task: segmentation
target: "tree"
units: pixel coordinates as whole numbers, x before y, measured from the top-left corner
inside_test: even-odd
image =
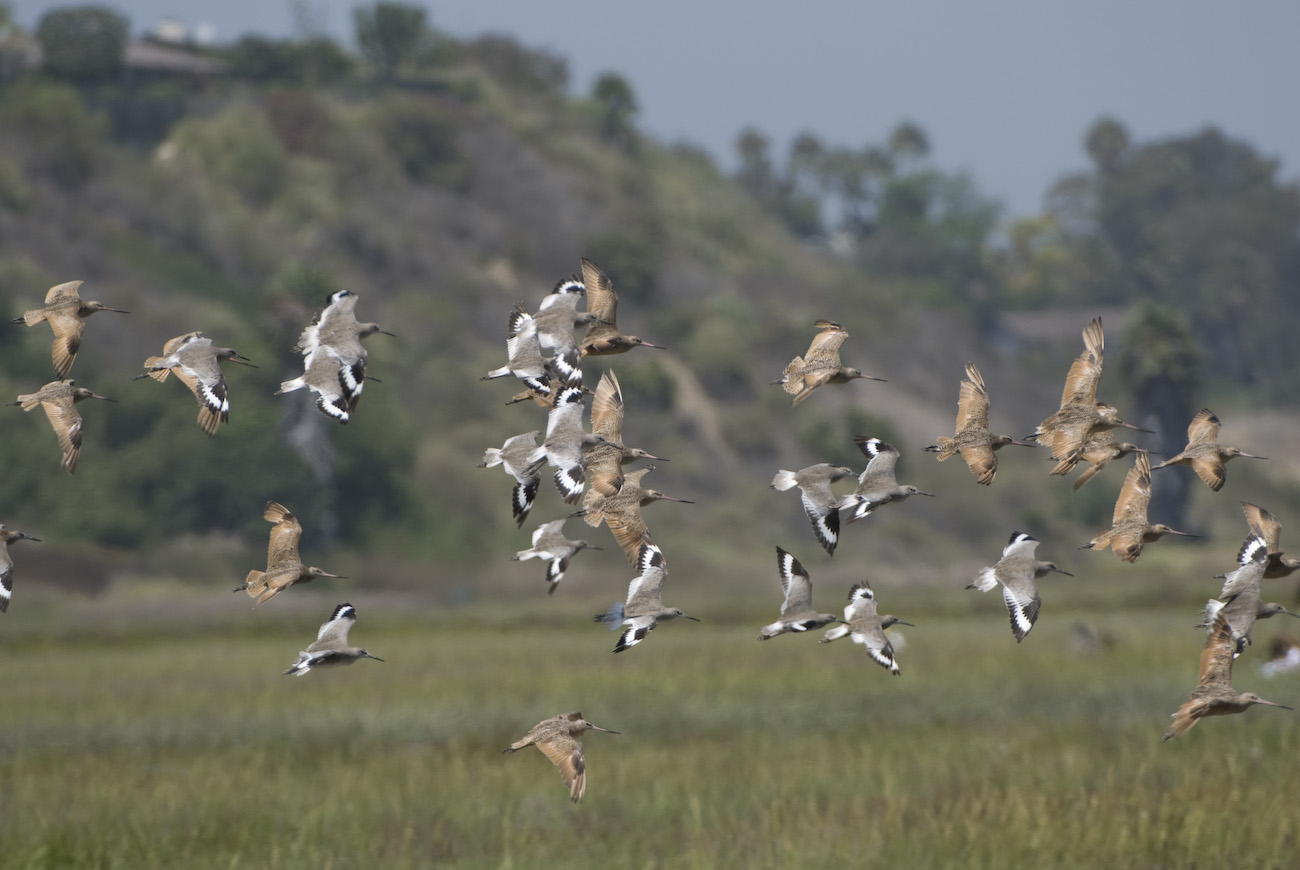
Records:
[[[628,151],[635,147],[636,135],[633,120],[640,109],[633,89],[626,79],[616,73],[609,72],[601,74],[593,85],[592,98],[598,108],[598,130],[601,136]]]
[[[113,79],[121,72],[129,26],[127,18],[106,7],[89,5],[51,10],[43,15],[37,26],[36,35],[42,49],[44,69],[51,74],[83,85]]]
[[[426,10],[422,7],[404,3],[381,0],[372,5],[355,8],[353,14],[357,42],[362,54],[376,69],[381,80],[392,81],[399,66],[412,60],[420,54],[429,35]]]
[[[1187,425],[1198,407],[1196,396],[1201,383],[1201,353],[1189,319],[1179,311],[1145,303],[1140,305],[1132,321],[1123,333],[1117,364],[1120,375],[1131,390],[1135,406],[1141,410],[1143,423],[1154,417],[1161,444],[1160,451],[1167,457],[1182,451]],[[1183,528],[1191,478],[1187,475],[1175,474],[1165,471],[1153,491],[1150,515],[1176,528]]]

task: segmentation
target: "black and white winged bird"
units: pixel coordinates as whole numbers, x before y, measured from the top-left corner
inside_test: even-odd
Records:
[[[891,614],[880,615],[877,610],[877,603],[869,583],[863,582],[852,586],[845,609],[843,622],[828,629],[820,643],[826,644],[849,635],[855,643],[863,644],[872,659],[895,675],[900,674],[893,647],[884,629],[896,624],[913,626]]]
[[[877,438],[858,436],[853,439],[869,462],[859,477],[855,491],[841,500],[839,506],[841,517],[846,523],[852,523],[870,514],[880,506],[893,502],[905,500],[913,495],[934,496],[911,485],[900,485],[895,478],[895,467],[899,457],[899,450]]]
[[[811,605],[812,584],[810,577],[799,560],[778,546],[776,550],[779,574],[784,597],[779,620],[762,628],[758,639],[765,640],[787,632],[802,632],[840,621],[834,613],[819,613]]]
[[[602,549],[583,540],[570,540],[564,537],[563,530],[566,517],[540,525],[532,534],[532,548],[519,551],[511,558],[517,561],[539,558],[547,562],[548,595],[553,594],[564,577],[571,559],[581,549]]]
[[[337,605],[329,620],[322,624],[319,630],[317,640],[300,652],[294,664],[283,673],[287,675],[303,675],[312,669],[350,665],[362,658],[368,658],[383,662],[363,648],[348,646],[348,633],[356,619],[356,611],[350,603]]]
[[[533,430],[507,439],[500,448],[487,448],[483,458],[478,467],[493,467],[500,465],[516,482],[512,490],[512,513],[519,528],[524,523],[534,503],[540,480],[540,470],[545,460],[529,462],[528,457],[536,448],[536,440],[539,430]]]
[[[781,492],[799,486],[802,504],[816,537],[828,554],[833,555],[838,543],[840,526],[839,509],[839,499],[831,492],[831,483],[855,474],[849,467],[837,467],[827,463],[819,463],[796,471],[778,470],[769,487]]]
[[[595,615],[594,620],[603,623],[610,632],[624,628],[613,651],[621,652],[640,642],[662,621],[680,618],[700,621],[684,613],[681,609],[664,607],[661,599],[663,582],[667,575],[666,563],[659,547],[649,541],[647,535],[643,540],[638,556],[638,576],[629,583],[626,601],[614,603],[605,613]]]
[[[1003,596],[1010,616],[1011,628],[1018,642],[1022,641],[1032,628],[1038,617],[1042,601],[1034,580],[1053,572],[1074,576],[1050,562],[1038,560],[1034,554],[1039,541],[1026,533],[1014,531],[1002,552],[1002,557],[994,566],[982,568],[968,588],[988,591],[1000,583],[1003,588]]]

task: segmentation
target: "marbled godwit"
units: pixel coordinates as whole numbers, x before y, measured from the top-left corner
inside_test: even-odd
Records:
[[[842,621],[834,613],[819,613],[811,605],[812,584],[809,575],[798,560],[778,546],[776,550],[779,571],[784,598],[780,619],[762,628],[759,636],[759,640],[766,640],[787,632],[800,632],[815,629],[832,622]]]
[[[592,434],[604,439],[603,443],[597,443],[585,451],[584,463],[591,483],[583,502],[589,505],[596,491],[610,496],[621,488],[623,479],[622,466],[640,459],[667,461],[640,448],[629,448],[622,442],[622,425],[625,412],[623,396],[617,377],[611,370],[603,374],[595,392],[590,413]]]
[[[130,313],[120,309],[111,308],[97,301],[83,301],[79,296],[78,290],[83,281],[73,281],[53,286],[47,291],[44,307],[26,311],[22,317],[14,318],[13,322],[32,326],[43,321],[50,323],[53,334],[52,358],[55,375],[60,381],[65,379],[74,361],[80,346],[85,327],[84,319],[99,311],[110,311],[118,313]]]
[[[228,420],[229,406],[227,386],[219,365],[220,361],[229,360],[255,368],[247,359],[230,348],[218,348],[200,332],[190,332],[169,340],[164,346],[163,356],[149,356],[143,365],[148,371],[134,378],[151,377],[160,382],[165,381],[169,373],[174,371],[179,379],[191,390],[200,406],[197,423],[209,437],[215,437],[219,424]]]
[[[95,394],[89,389],[75,386],[75,380],[48,382],[36,393],[19,395],[17,401],[9,404],[21,406],[26,413],[38,406],[42,407],[58,439],[63,456],[62,464],[69,474],[75,473],[82,442],[81,431],[82,419],[74,404],[90,397],[113,402],[117,401]]]
[[[1281,524],[1272,513],[1252,503],[1240,502],[1250,529],[1265,540],[1268,550],[1268,562],[1264,575],[1266,579],[1280,578],[1288,576],[1300,567],[1300,560],[1285,556],[1280,549],[1280,538]]]
[[[558,392],[554,409],[549,412],[546,435],[543,443],[528,454],[527,461],[533,464],[542,460],[557,469],[554,475],[555,484],[567,504],[575,503],[583,494],[586,476],[584,451],[587,447],[605,442],[601,436],[587,433],[583,428],[584,405],[582,386],[566,386]]]
[[[864,645],[872,659],[895,675],[900,675],[900,670],[895,658],[894,650],[884,630],[894,624],[913,625],[894,616],[878,614],[874,594],[869,584],[864,581],[853,586],[849,593],[843,623],[829,628],[820,642],[824,644],[846,636],[851,636],[853,642]]]
[[[1195,415],[1188,428],[1188,443],[1183,451],[1155,466],[1153,470],[1181,464],[1190,466],[1201,480],[1214,491],[1220,491],[1226,480],[1226,463],[1236,457],[1264,459],[1268,458],[1247,453],[1237,448],[1221,446],[1217,440],[1221,424],[1218,418],[1207,408],[1203,408]]]
[[[7,529],[4,524],[0,522],[0,613],[6,612],[12,596],[12,575],[13,563],[8,551],[8,544],[21,540],[29,540],[37,542],[41,541],[21,531]]]
[[[841,500],[839,507],[846,523],[852,523],[872,513],[876,508],[891,502],[902,501],[913,495],[934,496],[911,485],[898,485],[895,476],[895,466],[899,457],[897,449],[877,438],[858,436],[853,439],[869,462],[859,477],[855,491]]]
[[[835,551],[840,530],[838,499],[831,491],[831,483],[855,474],[849,467],[836,467],[826,463],[820,463],[797,471],[779,470],[769,487],[783,492],[798,485],[801,492],[801,502],[817,539],[831,556]]]
[[[536,440],[539,430],[533,430],[507,439],[501,448],[487,448],[483,460],[478,467],[492,467],[502,465],[506,473],[513,477],[516,483],[512,491],[512,512],[518,527],[522,526],[532,507],[537,493],[543,459],[530,463],[527,458],[536,448]]]
[[[1110,461],[1121,458],[1133,452],[1151,452],[1127,442],[1119,443],[1109,429],[1104,429],[1091,434],[1080,448],[1068,457],[1062,458],[1049,473],[1053,475],[1063,475],[1071,472],[1082,459],[1088,461],[1091,465],[1082,472],[1073,485],[1073,490],[1077,490],[1094,476]]]
[[[544,524],[535,529],[531,537],[532,545],[530,549],[518,551],[511,559],[518,561],[538,558],[548,562],[547,573],[548,595],[553,594],[563,578],[571,559],[575,553],[583,549],[602,549],[583,540],[570,540],[565,538],[562,531],[566,519],[559,519]]]
[[[1102,371],[1104,355],[1104,336],[1100,318],[1094,318],[1083,331],[1084,350],[1070,367],[1064,386],[1060,408],[1040,424],[1034,434],[1026,437],[1048,444],[1053,458],[1059,461],[1069,458],[1084,445],[1090,435],[1098,430],[1121,427],[1142,431],[1149,431],[1125,422],[1118,417],[1118,409],[1096,400],[1098,382]]]
[[[589,526],[598,526],[603,520],[623,550],[630,564],[637,566],[639,553],[644,537],[649,534],[640,509],[654,501],[663,500],[691,504],[691,501],[666,495],[659,491],[642,487],[641,479],[655,467],[651,465],[625,473],[623,485],[616,493],[609,495],[598,493],[581,513]]]
[[[626,625],[613,651],[619,653],[641,641],[662,621],[680,618],[700,621],[676,608],[664,607],[661,597],[663,583],[667,573],[666,564],[661,549],[652,543],[646,534],[639,550],[637,566],[639,574],[629,584],[626,602],[615,602],[605,613],[595,615],[594,620],[603,623],[609,631],[615,631]]]
[[[528,313],[522,302],[516,302],[508,321],[507,364],[488,372],[481,380],[494,379],[507,376],[513,376],[525,382],[531,393],[539,394],[543,399],[551,394],[552,390],[534,319]]]
[[[834,321],[822,319],[815,322],[814,326],[821,330],[813,339],[807,352],[803,357],[796,356],[786,367],[781,378],[771,383],[781,384],[786,392],[795,396],[792,405],[798,405],[823,384],[841,384],[857,379],[886,380],[865,374],[854,368],[843,366],[840,359],[840,348],[848,335],[844,328]]]
[[[1011,627],[1018,643],[1022,641],[1035,624],[1042,602],[1034,580],[1054,572],[1074,576],[1050,562],[1038,560],[1034,554],[1039,541],[1028,534],[1015,531],[1002,551],[1002,557],[994,566],[981,569],[974,581],[965,588],[987,591],[1002,583],[1004,600],[1010,615]]]
[[[588,311],[597,318],[589,323],[581,345],[582,356],[620,354],[639,346],[663,349],[660,345],[653,344],[636,336],[622,333],[617,326],[617,313],[618,297],[610,280],[599,266],[587,258],[581,260],[582,278],[586,293]]]
[[[571,800],[576,803],[583,798],[586,783],[583,747],[579,739],[588,729],[615,734],[621,733],[593,725],[584,719],[581,713],[576,711],[551,717],[538,723],[522,738],[502,752],[511,753],[533,744],[556,765],[565,784],[569,788]]]
[[[586,292],[582,282],[576,275],[558,282],[552,292],[543,298],[537,312],[533,315],[542,349],[553,348],[556,355],[571,350],[578,351],[578,344],[574,332],[575,326],[593,323],[600,318],[593,312],[577,312],[577,304]]]
[[[299,555],[299,542],[302,532],[301,524],[288,509],[276,502],[269,501],[264,511],[264,519],[274,524],[270,532],[267,567],[266,571],[254,570],[249,572],[243,585],[234,589],[235,592],[245,591],[256,600],[255,607],[269,600],[292,585],[309,582],[317,577],[345,579],[342,575],[334,575],[314,566],[304,566]]]
[[[350,665],[361,658],[369,658],[378,661],[384,660],[370,654],[365,649],[348,645],[348,634],[356,619],[356,611],[350,603],[337,605],[329,620],[321,625],[317,639],[299,654],[294,664],[283,673],[287,675],[305,675],[310,669]]]
[[[1215,618],[1202,653],[1198,684],[1187,701],[1172,715],[1174,722],[1164,735],[1165,740],[1184,734],[1200,719],[1205,717],[1240,713],[1255,704],[1293,709],[1284,705],[1265,700],[1254,693],[1239,693],[1231,686],[1231,674],[1236,642],[1226,614],[1221,613]]]
[[[1153,542],[1166,534],[1194,537],[1200,536],[1175,530],[1163,524],[1150,524],[1147,519],[1147,511],[1151,495],[1151,484],[1149,459],[1147,453],[1138,453],[1133,467],[1128,471],[1115,506],[1111,528],[1100,533],[1080,549],[1113,550],[1120,559],[1129,562],[1136,562],[1145,543]]]
[[[1007,445],[1034,446],[1005,435],[993,435],[988,428],[988,421],[990,402],[981,373],[973,362],[967,362],[965,370],[966,374],[961,382],[955,432],[954,437],[938,436],[938,445],[926,446],[925,450],[938,453],[937,459],[941,462],[959,452],[980,485],[990,485],[998,471],[996,451]]]

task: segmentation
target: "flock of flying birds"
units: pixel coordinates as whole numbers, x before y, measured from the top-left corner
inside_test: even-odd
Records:
[[[527,431],[485,451],[480,467],[500,466],[514,479],[510,504],[518,527],[527,522],[546,467],[564,503],[582,507],[536,528],[529,547],[511,558],[545,561],[548,595],[555,592],[576,552],[600,547],[562,534],[567,519],[581,517],[592,528],[605,524],[635,572],[624,599],[593,618],[618,635],[615,654],[641,643],[660,622],[692,617],[662,602],[668,562],[649,532],[642,509],[657,500],[687,502],[642,485],[653,464],[624,469],[638,460],[668,461],[623,441],[623,393],[613,370],[603,373],[594,391],[583,385],[582,359],[659,346],[618,330],[616,291],[601,267],[584,257],[580,273],[560,281],[531,315],[520,301],[508,317],[507,361],[482,379],[515,378],[520,389],[508,403],[531,402],[547,410],[546,428]],[[927,448],[941,461],[960,455],[980,486],[994,482],[1001,447],[1047,445],[1056,464],[1049,473],[1062,476],[1087,463],[1074,484],[1076,491],[1111,461],[1136,454],[1117,498],[1111,526],[1096,535],[1084,548],[1113,551],[1123,561],[1136,562],[1144,546],[1168,534],[1187,534],[1147,520],[1153,470],[1186,464],[1215,492],[1226,482],[1225,464],[1235,456],[1262,458],[1218,443],[1220,420],[1204,408],[1190,422],[1186,449],[1152,468],[1146,449],[1115,439],[1114,428],[1142,429],[1120,419],[1117,409],[1096,399],[1105,348],[1101,320],[1094,318],[1083,331],[1084,349],[1068,370],[1060,407],[1022,441],[990,432],[987,388],[975,363],[968,363],[960,387],[955,432]],[[1242,502],[1249,533],[1220,592],[1205,606],[1206,639],[1197,687],[1178,710],[1164,739],[1182,734],[1202,717],[1241,712],[1253,704],[1283,706],[1231,688],[1231,663],[1249,644],[1254,620],[1291,611],[1261,598],[1261,580],[1291,574],[1300,564],[1279,551],[1280,525],[1268,510]],[[823,463],[775,473],[771,489],[798,490],[816,541],[833,557],[843,523],[858,522],[886,505],[929,493],[896,481],[899,450],[877,438],[853,438],[867,461],[864,471]],[[356,294],[340,290],[298,339],[305,373],[281,384],[279,394],[306,387],[316,393],[319,411],[344,424],[355,410],[367,375],[363,338],[385,330],[355,318]],[[811,579],[797,557],[777,546],[778,573],[784,597],[778,620],[761,628],[759,640],[828,626],[822,644],[848,636],[894,676],[901,673],[886,628],[904,621],[878,611],[874,591],[865,580],[852,586],[842,616],[813,608]],[[79,299],[79,280],[50,288],[44,308],[30,310],[14,322],[51,324],[56,380],[17,400],[25,411],[42,406],[59,440],[65,470],[74,473],[81,444],[81,420],[74,403],[99,396],[67,379],[90,314],[118,309]],[[161,355],[147,358],[143,375],[163,382],[173,372],[193,393],[199,404],[198,424],[211,438],[228,418],[229,404],[220,361],[252,364],[232,349],[217,347],[198,331],[168,340]],[[1015,530],[995,565],[981,569],[968,587],[986,592],[1000,584],[1016,642],[1023,641],[1038,619],[1042,601],[1035,580],[1062,569],[1036,557],[1037,539]],[[271,500],[263,511],[271,529],[266,570],[251,570],[241,587],[259,606],[291,586],[334,575],[303,563],[298,553],[302,526],[287,508]],[[817,332],[806,354],[793,358],[777,381],[798,406],[821,386],[875,378],[840,363],[840,350],[849,333],[832,320],[817,320]],[[585,793],[585,764],[580,736],[589,730],[605,731],[574,712],[545,719],[505,752],[535,745],[557,766],[574,802]],[[340,603],[286,675],[377,657],[347,642],[357,611]],[[31,537],[0,525],[0,611],[7,609],[12,589],[8,543]],[[855,477],[854,490],[837,495],[831,485]]]

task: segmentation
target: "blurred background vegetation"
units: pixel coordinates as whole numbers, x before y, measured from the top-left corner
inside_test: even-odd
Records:
[[[770,540],[784,538],[816,551],[797,505],[766,490],[773,471],[825,461],[860,463],[851,436],[881,435],[904,451],[899,476],[942,496],[872,520],[871,563],[884,577],[915,577],[922,544],[928,573],[982,563],[1016,526],[1081,544],[1106,523],[1123,473],[1111,470],[1077,494],[1045,473],[1044,455],[1006,450],[993,488],[976,488],[957,462],[938,466],[919,449],[950,430],[964,361],[981,366],[993,397],[994,428],[1022,437],[1057,406],[1063,377],[1089,318],[1103,314],[1112,350],[1102,396],[1159,434],[1146,443],[1168,455],[1181,448],[1190,417],[1207,403],[1225,420],[1224,440],[1273,457],[1266,468],[1232,466],[1228,494],[1213,503],[1179,471],[1162,476],[1153,518],[1189,530],[1243,534],[1236,498],[1261,502],[1283,517],[1300,509],[1297,461],[1286,458],[1300,376],[1292,335],[1300,315],[1300,188],[1250,145],[1211,127],[1165,141],[1134,141],[1120,121],[1103,117],[1081,133],[1091,165],[1052,186],[1043,213],[1011,222],[971,177],[934,164],[926,131],[901,122],[886,142],[840,144],[806,133],[783,147],[755,128],[737,131],[734,173],[693,147],[665,145],[640,134],[635,84],[612,72],[575,94],[564,59],[496,34],[463,41],[440,31],[422,7],[380,1],[354,9],[355,51],[304,25],[293,40],[246,36],[226,45],[198,45],[163,29],[136,39],[141,26],[102,6],[72,6],[47,13],[32,33],[16,28],[0,4],[0,305],[11,318],[40,303],[48,286],[80,278],[83,296],[133,313],[92,319],[72,377],[119,403],[83,407],[85,448],[76,478],[62,473],[53,437],[41,416],[6,410],[0,520],[47,540],[22,573],[93,591],[123,575],[237,583],[266,546],[262,504],[274,497],[305,519],[304,557],[371,583],[459,600],[511,590],[518,577],[505,558],[528,541],[510,518],[508,477],[475,467],[485,448],[546,423],[540,408],[503,404],[513,390],[478,378],[503,359],[506,316],[516,298],[532,306],[585,255],[603,265],[620,292],[622,328],[670,348],[587,363],[587,382],[616,367],[628,402],[627,440],[672,459],[655,472],[655,486],[698,504],[657,507],[651,526],[668,553],[701,574],[770,573]],[[300,362],[290,348],[329,292],[346,288],[360,293],[359,315],[397,334],[370,340],[372,384],[348,427],[324,418],[306,394],[272,395]],[[167,338],[197,328],[260,366],[230,372],[231,420],[210,443],[194,424],[195,405],[179,386],[130,379]],[[828,389],[795,411],[770,382],[807,343],[820,316],[847,327],[844,361],[889,381]],[[0,343],[0,392],[12,398],[51,379],[48,330],[10,325]],[[543,523],[567,510],[545,482],[532,519]],[[617,553],[593,554],[590,570],[624,571]]]

